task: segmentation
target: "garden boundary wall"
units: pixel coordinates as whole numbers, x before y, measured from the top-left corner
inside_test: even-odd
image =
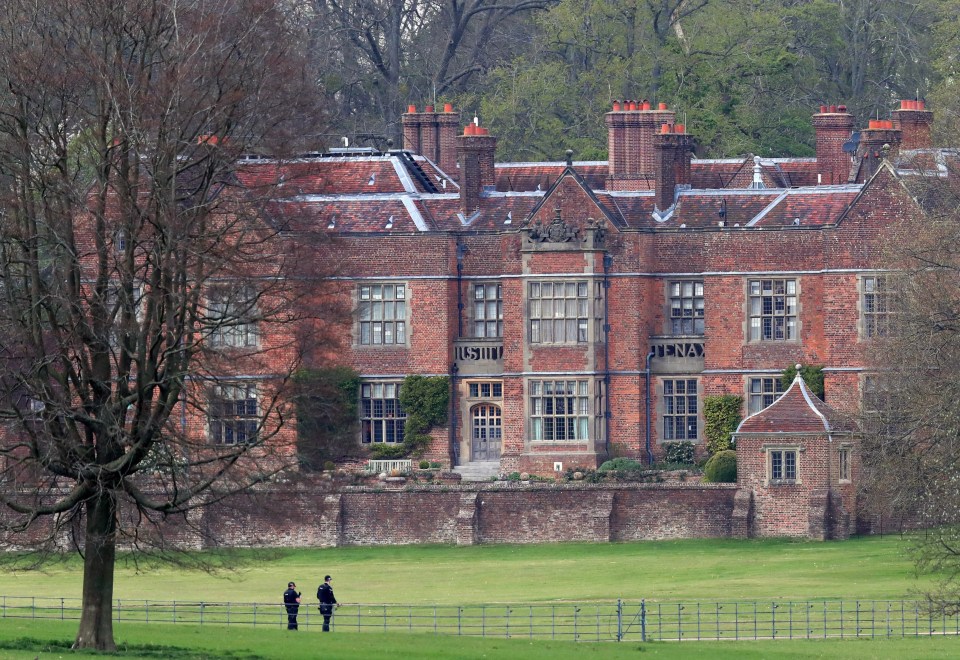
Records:
[[[287,489],[273,491],[263,490],[219,502],[202,509],[204,535],[228,546],[335,547],[365,545],[532,543],[572,541],[596,542],[746,536],[746,529],[735,521],[735,484],[568,484],[518,484],[508,483],[449,486],[418,486],[399,489],[354,487],[324,493]]]

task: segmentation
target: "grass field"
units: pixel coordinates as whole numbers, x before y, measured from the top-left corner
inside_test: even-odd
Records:
[[[118,566],[115,596],[124,599],[277,603],[288,580],[296,580],[308,603],[324,573],[334,574],[338,598],[346,603],[475,604],[629,600],[658,601],[872,599],[910,598],[932,582],[932,576],[916,578],[908,551],[910,540],[892,535],[825,543],[781,540],[694,540],[617,544],[558,544],[517,546],[336,548],[204,555],[229,567],[214,574],[159,565]],[[454,637],[407,633],[345,632],[323,635],[314,627],[294,633],[285,631],[279,622],[258,628],[156,624],[118,623],[115,630],[124,658],[245,658],[495,658],[683,658],[706,655],[712,658],[951,658],[960,656],[960,637],[939,637],[910,639],[725,642],[597,643]],[[0,619],[0,659],[78,657],[67,649],[76,631],[76,621]],[[0,595],[78,598],[81,592],[81,564],[75,559],[40,571],[0,570]]]
[[[285,660],[330,659],[433,659],[460,660],[486,658],[521,658],[525,660],[609,660],[651,658],[669,660],[702,657],[719,660],[748,660],[764,658],[842,658],[854,660],[873,658],[895,658],[899,660],[956,658],[960,652],[960,639],[954,637],[880,640],[829,640],[761,642],[605,643],[586,643],[452,637],[412,634],[389,635],[374,633],[354,634],[290,633],[281,629],[252,629],[182,626],[133,625],[123,624],[116,627],[116,638],[121,647],[120,657],[174,660],[191,660],[229,658],[236,660],[281,659]],[[6,660],[50,660],[62,658],[114,658],[118,655],[70,652],[67,647],[76,630],[68,623],[0,620],[0,656]]]
[[[765,599],[879,599],[908,597],[932,581],[929,577],[916,578],[907,550],[909,542],[897,535],[826,543],[780,540],[690,540],[617,544],[578,543],[513,546],[404,546],[277,551],[265,553],[240,552],[220,558],[229,567],[214,575],[164,566],[118,566],[114,597],[124,599],[277,602],[290,579],[311,599],[325,572],[333,575],[338,599],[353,603],[463,604],[628,599],[668,600]],[[77,560],[36,571],[0,571],[1,595],[75,597],[81,594],[81,563]]]

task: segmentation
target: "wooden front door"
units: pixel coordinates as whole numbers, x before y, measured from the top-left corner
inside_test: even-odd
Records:
[[[472,421],[472,442],[471,461],[488,461],[499,460],[501,449],[501,411],[499,407],[488,404],[482,404],[473,408],[471,413]]]

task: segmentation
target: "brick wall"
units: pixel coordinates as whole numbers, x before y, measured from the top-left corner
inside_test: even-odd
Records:
[[[573,541],[619,541],[730,536],[735,492],[735,485],[632,484],[626,485],[562,484],[526,485],[511,483],[505,485],[429,486],[391,489],[348,487],[339,492],[290,488],[235,498],[203,510],[205,530],[226,545],[306,547],[348,545],[395,545],[431,543],[526,543]]]

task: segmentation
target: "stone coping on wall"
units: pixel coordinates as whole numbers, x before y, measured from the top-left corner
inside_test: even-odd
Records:
[[[425,484],[415,483],[351,486],[343,486],[339,491],[346,493],[409,492],[462,492],[499,491],[572,491],[595,490],[601,491],[620,490],[735,490],[739,487],[734,483],[688,483],[679,482],[657,483],[585,483],[581,482],[567,483],[499,481],[495,482],[474,482],[456,485],[450,484]]]

